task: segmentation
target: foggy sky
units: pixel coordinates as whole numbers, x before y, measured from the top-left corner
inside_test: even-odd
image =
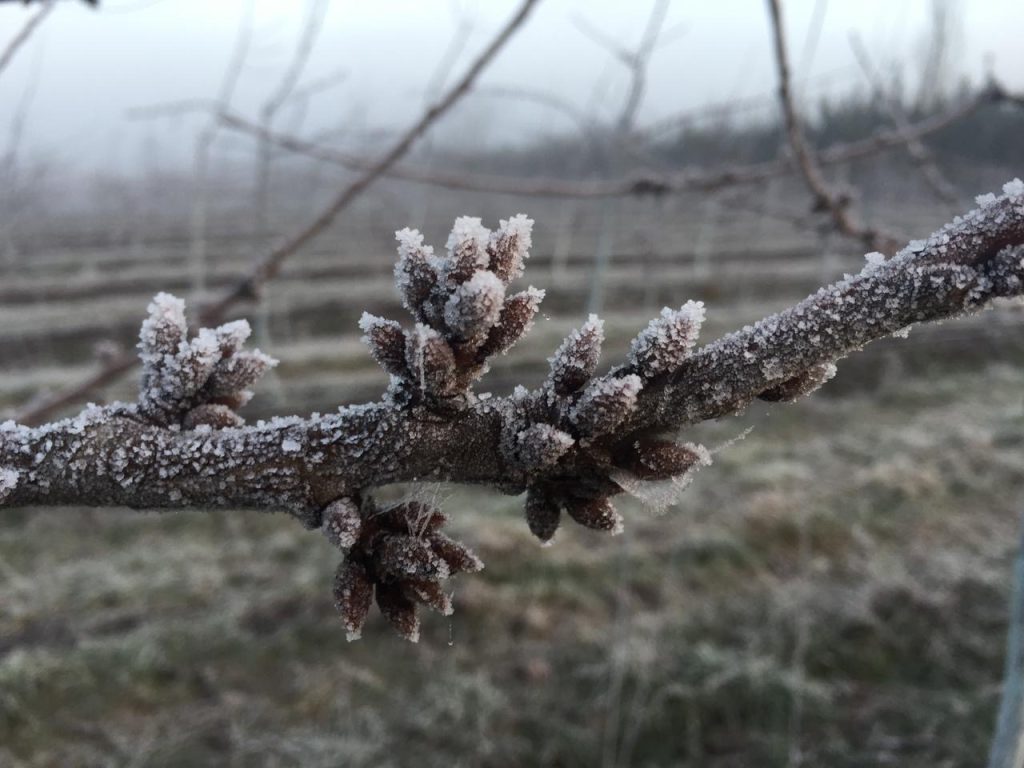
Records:
[[[125,119],[129,109],[173,100],[216,97],[250,0],[105,0],[97,12],[78,2],[61,2],[0,79],[0,151],[10,151],[19,111],[25,118],[20,147],[23,156],[46,154],[65,167],[127,173],[140,168],[172,169],[188,164],[201,116],[140,122]],[[417,116],[459,21],[473,25],[450,78],[456,76],[518,5],[507,0],[446,1],[436,0],[333,0],[301,83],[344,70],[346,81],[318,97],[300,127],[306,133],[345,126],[352,130],[398,127]],[[664,29],[669,38],[653,57],[640,124],[705,104],[768,94],[775,80],[763,0],[673,0]],[[610,120],[619,108],[627,81],[626,70],[573,25],[580,16],[629,47],[641,36],[651,5],[647,0],[543,0],[522,30],[483,77],[482,84],[531,87],[553,92],[600,120]],[[808,104],[822,92],[848,90],[865,82],[851,54],[848,36],[852,30],[862,35],[880,69],[901,69],[913,87],[928,40],[930,0],[789,0],[785,5],[791,53]],[[954,68],[978,82],[989,64],[1004,84],[1024,91],[1024,61],[1018,41],[1024,26],[1024,4],[1016,0],[961,0],[952,4],[958,21],[950,44]],[[251,43],[231,105],[234,110],[254,116],[276,85],[290,57],[309,6],[297,0],[253,0]],[[472,140],[481,147],[517,140],[538,130],[573,129],[563,116],[541,107],[473,97],[445,122],[441,133],[472,128]],[[0,47],[10,39],[36,9],[6,2],[0,10]],[[807,31],[817,7],[825,21],[812,59],[808,57]],[[236,140],[227,151],[242,152]]]

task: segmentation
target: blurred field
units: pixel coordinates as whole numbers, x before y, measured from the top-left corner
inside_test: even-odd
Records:
[[[979,317],[913,330],[907,340],[886,340],[841,363],[837,381],[798,405],[754,408],[741,417],[702,426],[687,437],[720,447],[752,428],[745,438],[722,449],[677,504],[660,517],[627,500],[627,533],[614,540],[567,525],[551,548],[538,548],[521,519],[521,500],[463,488],[412,489],[445,500],[457,531],[488,564],[482,575],[455,580],[455,617],[428,616],[419,646],[399,641],[376,615],[361,642],[348,645],[332,610],[329,587],[338,554],[285,516],[236,513],[140,515],[121,510],[24,510],[0,518],[0,766],[120,765],[357,766],[979,765],[992,735],[1002,667],[1009,571],[1024,494],[1021,309],[1004,305]],[[418,224],[439,248],[455,214],[482,215],[487,223],[523,210],[538,221],[527,281],[548,290],[544,316],[528,340],[497,364],[481,388],[499,393],[541,380],[547,354],[598,299],[608,324],[607,362],[620,357],[630,337],[664,304],[702,298],[708,306],[707,339],[776,310],[864,263],[856,247],[759,211],[765,204],[802,213],[789,182],[709,204],[695,197],[582,204],[431,193],[428,198],[386,184],[318,244],[292,261],[251,317],[260,346],[283,361],[246,415],[306,414],[377,396],[385,380],[358,342],[356,321],[363,310],[402,318],[390,281],[393,229]],[[212,223],[204,261],[196,261],[183,217],[126,222],[111,210],[88,225],[70,218],[8,233],[0,292],[0,408],[91,370],[98,341],[131,345],[149,296],[161,289],[199,300],[241,273],[261,246],[304,219],[286,207],[272,234],[254,238],[241,211],[223,211]],[[913,237],[923,237],[947,218],[946,211],[893,182],[865,200],[869,215]],[[1007,173],[975,171],[972,192],[997,190]],[[595,254],[604,250],[608,266],[595,282]],[[131,398],[131,382],[109,395]]]

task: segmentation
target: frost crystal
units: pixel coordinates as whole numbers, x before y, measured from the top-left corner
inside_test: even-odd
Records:
[[[0,500],[6,498],[17,486],[20,476],[20,472],[14,469],[7,467],[0,467]]]
[[[1019,197],[1024,196],[1024,182],[1022,182],[1020,178],[1015,178],[1003,185],[1002,189],[1005,195],[1009,197]]]
[[[539,423],[517,433],[515,459],[520,466],[528,471],[546,468],[555,464],[572,447],[575,442],[571,436],[549,424]]]
[[[487,268],[490,258],[486,250],[490,237],[490,231],[481,225],[481,218],[465,216],[456,219],[446,244],[448,258],[445,268],[447,280],[457,284],[464,282],[472,277],[474,273]]]

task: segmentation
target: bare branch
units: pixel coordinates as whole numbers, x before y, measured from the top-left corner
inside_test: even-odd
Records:
[[[886,92],[878,71],[874,66],[863,42],[857,34],[851,33],[850,42],[854,55],[871,86],[877,100],[882,104],[897,130],[906,136],[909,132],[909,122],[898,101]],[[908,155],[921,172],[923,178],[938,199],[946,203],[951,207],[956,205],[958,197],[955,189],[939,168],[933,154],[920,139],[908,136],[905,146]]]
[[[35,13],[9,43],[0,55],[0,74],[2,74],[16,54],[53,10],[56,4],[54,0],[48,0],[43,3],[39,11]]]
[[[868,247],[880,251],[890,251],[898,241],[895,237],[858,222],[850,210],[850,199],[830,187],[824,177],[804,134],[792,93],[785,35],[781,12],[780,0],[768,0],[778,78],[778,95],[793,158],[806,185],[814,198],[815,208],[828,212],[837,231],[862,242]]]

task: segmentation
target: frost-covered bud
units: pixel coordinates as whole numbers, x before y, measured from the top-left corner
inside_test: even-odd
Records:
[[[507,220],[501,220],[499,229],[491,235],[487,250],[489,257],[489,270],[495,273],[506,285],[523,273],[525,259],[529,257],[529,250],[532,244],[532,230],[534,221],[523,214],[518,214]]]
[[[372,515],[372,520],[378,525],[387,529],[417,536],[422,536],[439,530],[448,520],[447,516],[439,509],[423,502],[415,501],[404,501],[382,509]]]
[[[361,632],[372,603],[374,591],[373,584],[364,567],[347,557],[339,566],[336,572],[333,589],[335,605],[341,616],[349,641],[356,640],[361,636]]]
[[[486,340],[477,353],[480,358],[507,352],[515,343],[529,332],[546,292],[531,286],[524,291],[517,293],[506,299],[497,325],[492,328]]]
[[[551,496],[538,488],[531,488],[527,494],[525,505],[525,516],[531,533],[543,543],[547,543],[552,539],[560,524],[561,512],[560,504]]]
[[[445,267],[445,276],[450,284],[460,284],[470,279],[477,271],[486,269],[490,259],[486,249],[490,238],[490,231],[481,225],[481,218],[464,216],[456,219],[446,244],[448,258]]]
[[[440,533],[433,533],[427,539],[434,552],[446,562],[452,574],[463,572],[472,573],[482,570],[484,566],[483,562],[467,547]]]
[[[381,612],[403,638],[412,642],[419,642],[420,624],[416,612],[415,604],[405,593],[401,585],[397,584],[376,584],[376,602]]]
[[[244,425],[244,419],[237,415],[232,408],[222,404],[207,403],[199,405],[188,411],[182,421],[182,427],[186,430],[192,430],[199,426],[204,425],[217,429],[237,427]]]
[[[396,580],[411,578],[439,580],[449,578],[450,572],[448,564],[440,555],[435,553],[423,539],[407,535],[391,535],[383,538],[374,548],[374,561],[377,572]]]
[[[329,542],[336,547],[343,550],[348,550],[356,544],[362,531],[362,519],[359,507],[353,499],[346,497],[342,497],[332,502],[324,508],[322,515],[322,532]]]
[[[636,406],[637,396],[642,388],[642,381],[638,376],[632,374],[619,378],[604,378],[594,382],[590,385],[570,412],[570,420],[579,429],[581,434],[591,437],[609,434],[631,415]]]
[[[224,357],[217,362],[204,387],[204,397],[213,400],[224,398],[232,398],[232,402],[226,404],[238,408],[252,397],[249,389],[264,375],[278,364],[277,360],[257,350],[237,351],[229,357]]]
[[[170,294],[162,292],[156,295],[147,308],[148,315],[141,328],[139,346],[143,363],[152,362],[154,357],[160,358],[166,355],[176,355],[180,344],[187,338],[187,327],[184,301]]]
[[[762,392],[758,395],[759,399],[770,402],[787,402],[796,400],[815,391],[835,376],[837,369],[832,362],[813,366],[793,377]]]
[[[504,284],[492,273],[487,271],[478,271],[469,279],[457,287],[450,295],[444,307],[444,319],[447,327],[456,339],[463,341],[479,338],[486,334],[498,321],[501,315],[505,294]]]
[[[402,585],[409,597],[428,606],[442,615],[451,615],[454,611],[450,596],[437,581],[411,579],[406,581]]]
[[[574,439],[568,434],[549,424],[537,423],[517,433],[514,450],[514,459],[519,466],[527,471],[543,469],[554,465],[574,444]]]
[[[407,336],[406,361],[410,371],[413,384],[423,391],[436,396],[444,397],[456,394],[459,388],[456,362],[451,348],[438,332],[423,324],[417,324],[414,330]]]
[[[214,329],[214,333],[219,341],[220,353],[223,358],[229,357],[240,350],[251,334],[251,328],[247,320],[242,319],[223,324]]]
[[[678,310],[663,308],[660,317],[652,320],[644,330],[633,340],[629,355],[630,361],[643,376],[650,378],[678,368],[696,343],[705,315],[703,302],[689,301]]]
[[[567,512],[576,522],[590,529],[609,532],[613,535],[621,533],[623,529],[623,521],[609,499],[605,498],[595,499],[583,499],[573,498],[567,500],[565,506]]]
[[[549,360],[550,370],[548,381],[558,395],[566,395],[576,391],[592,378],[597,367],[604,338],[603,320],[592,314],[584,325],[567,336]]]
[[[368,348],[375,361],[388,373],[400,377],[407,377],[409,372],[405,359],[406,339],[405,333],[398,322],[375,316],[364,311],[358,324],[364,334],[361,340]]]
[[[209,329],[201,329],[191,341],[186,349],[180,348],[177,362],[175,395],[179,401],[184,401],[195,396],[207,383],[221,357],[219,340],[215,332]]]
[[[641,437],[618,446],[612,454],[615,465],[627,470],[639,478],[645,480],[664,480],[679,476],[694,466],[707,463],[707,450],[702,446],[690,444],[679,444],[670,440],[646,437]]]
[[[433,263],[433,248],[423,244],[423,237],[418,231],[407,228],[395,232],[398,245],[399,258],[394,271],[396,285],[402,298],[404,306],[417,317],[421,317],[421,308],[428,299],[438,281],[438,275]]]

